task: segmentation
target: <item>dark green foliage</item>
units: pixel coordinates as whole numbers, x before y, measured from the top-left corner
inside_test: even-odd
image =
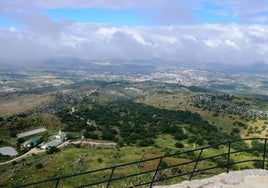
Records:
[[[181,142],[176,142],[175,145],[177,148],[184,148],[184,144]]]
[[[17,143],[19,144],[21,144],[26,141],[25,140],[24,138],[18,138]]]
[[[233,142],[231,147],[236,150],[244,150],[248,149],[248,145],[243,141],[236,141],[238,142]]]
[[[254,165],[255,168],[262,168],[263,163],[261,162],[263,161],[255,161],[253,165]]]
[[[162,160],[159,165],[159,167],[160,169],[165,168],[169,167],[168,166],[167,162],[163,160]]]
[[[181,140],[189,138],[188,137],[188,135],[186,134],[175,133],[174,136],[175,141],[176,140]]]
[[[193,92],[208,92],[208,90],[204,88],[196,86],[190,86],[186,88]]]
[[[249,126],[245,124],[245,123],[237,121],[236,120],[233,124],[233,125],[237,125],[241,127],[247,128]]]
[[[235,134],[240,133],[240,130],[237,128],[233,128],[231,134],[233,133],[237,133]]]
[[[86,131],[84,131],[83,136],[86,138],[95,139],[99,139],[98,135],[92,132]]]
[[[102,163],[104,161],[100,158],[99,158],[96,160],[100,163]]]
[[[11,131],[13,132],[10,132],[10,137],[15,138],[17,134],[15,131]]]
[[[35,166],[36,169],[42,169],[44,167],[41,163],[37,163]]]
[[[115,135],[110,131],[110,129],[106,130],[102,130],[102,139],[105,140],[114,140],[115,139]]]
[[[0,153],[0,161],[2,162],[7,161],[12,159],[13,158],[7,155],[4,155]]]
[[[48,154],[52,154],[57,152],[60,150],[55,146],[53,146],[49,148],[46,152]]]
[[[154,140],[150,138],[146,138],[144,139],[139,141],[138,145],[142,147],[145,147],[150,146],[154,144]]]
[[[159,134],[171,134],[177,141],[187,139],[191,142],[201,145],[208,143],[210,144],[224,142],[238,137],[235,135],[229,135],[220,131],[217,127],[208,123],[207,121],[203,120],[199,114],[188,111],[179,111],[161,109],[134,102],[130,100],[121,100],[104,103],[93,101],[89,98],[85,98],[82,102],[77,103],[75,112],[71,114],[69,110],[63,110],[58,114],[62,121],[67,124],[66,131],[84,131],[84,136],[87,138],[97,138],[97,131],[100,139],[107,140],[119,141],[124,145],[137,144],[141,146],[153,145],[153,139]],[[88,120],[96,123],[93,125],[87,125]]]
[[[252,148],[254,154],[258,156],[258,155],[262,154],[264,148],[264,144],[259,141],[260,140],[252,140],[251,144],[251,148]]]

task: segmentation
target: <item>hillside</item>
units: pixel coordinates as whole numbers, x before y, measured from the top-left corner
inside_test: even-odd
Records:
[[[41,180],[44,176],[49,177],[57,176],[59,172],[64,175],[90,170],[163,155],[196,148],[236,139],[258,136],[266,136],[268,123],[266,110],[268,105],[266,100],[257,98],[233,96],[228,94],[211,92],[206,89],[189,87],[181,85],[147,81],[139,82],[115,81],[111,82],[99,81],[84,81],[79,83],[60,86],[48,91],[44,90],[38,94],[17,93],[9,99],[1,100],[1,106],[2,114],[0,130],[1,138],[0,147],[12,146],[21,154],[27,151],[23,146],[24,142],[30,138],[17,139],[16,134],[44,126],[48,131],[41,134],[45,143],[60,130],[67,132],[67,137],[74,143],[80,143],[81,139],[94,140],[98,142],[103,141],[114,142],[118,145],[98,147],[78,144],[71,144],[62,148],[54,154],[41,153],[4,165],[1,169],[1,180],[0,185],[6,186],[12,183],[28,183],[34,181]],[[242,142],[232,148],[236,149],[261,143],[246,143]],[[13,158],[1,155],[1,161],[7,161]],[[224,148],[215,148],[214,153],[221,153]],[[220,161],[211,161],[211,164],[216,164]],[[170,163],[176,159],[170,158]],[[188,156],[181,160],[187,160]]]

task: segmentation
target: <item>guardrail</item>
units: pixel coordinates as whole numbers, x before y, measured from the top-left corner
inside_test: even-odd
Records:
[[[268,166],[266,158],[267,156],[267,142],[268,138],[249,138],[247,139],[237,140],[218,144],[201,148],[153,158],[138,161],[119,165],[66,176],[53,178],[27,184],[14,186],[17,188],[28,187],[55,187],[55,188],[67,186],[74,187],[139,187],[151,187],[162,182],[166,183],[169,180],[175,180],[178,182],[185,180],[190,180],[196,176],[201,178],[207,175],[216,175],[215,170],[228,172],[232,169],[260,168],[263,169]],[[256,146],[252,146],[244,143],[252,141],[254,140],[258,141]],[[214,154],[215,148],[219,148],[220,146],[222,153],[218,154]],[[240,153],[244,153],[245,158],[240,158]],[[246,166],[241,165],[246,163]],[[214,170],[213,173],[209,171]],[[241,166],[235,166],[239,164]],[[127,170],[128,174],[125,174]]]

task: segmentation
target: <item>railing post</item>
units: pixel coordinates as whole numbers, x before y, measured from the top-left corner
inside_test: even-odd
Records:
[[[113,167],[108,181],[106,187],[107,188],[109,187],[112,179],[115,168],[116,167]]]
[[[195,165],[189,179],[189,182],[191,180],[196,169],[198,162],[200,161],[203,150],[204,149],[201,149],[198,157],[195,163]]]
[[[59,184],[60,179],[58,178],[56,182],[55,188],[57,188]]]
[[[158,165],[152,178],[152,180],[150,184],[149,188],[152,188],[153,184],[159,169],[163,158],[162,156],[159,161]]]
[[[263,159],[262,163],[263,161],[262,165],[262,169],[264,169],[265,165],[266,155],[266,149],[267,143],[267,139],[265,138],[264,148],[263,153]]]
[[[231,143],[233,142],[228,142],[228,154],[227,158],[228,156],[227,161],[227,173],[229,173],[230,161],[230,157]]]

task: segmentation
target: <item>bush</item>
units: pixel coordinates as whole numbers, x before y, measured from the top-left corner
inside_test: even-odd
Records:
[[[160,169],[165,168],[169,167],[168,166],[167,162],[162,160],[159,166]]]
[[[42,169],[43,167],[44,166],[40,163],[39,163],[35,165],[35,168],[38,169]]]
[[[264,164],[260,161],[255,161],[253,165],[254,165],[255,168],[262,168],[262,164]]]
[[[140,143],[138,145],[142,147],[145,147],[150,146],[154,144],[154,140],[150,138],[146,138],[144,139],[138,142]]]
[[[99,158],[96,160],[100,163],[102,163],[104,161],[100,158]]]
[[[49,148],[46,152],[48,154],[52,154],[57,152],[60,150],[55,146],[53,146]]]
[[[175,145],[177,148],[184,148],[184,144],[181,142],[176,142]]]

